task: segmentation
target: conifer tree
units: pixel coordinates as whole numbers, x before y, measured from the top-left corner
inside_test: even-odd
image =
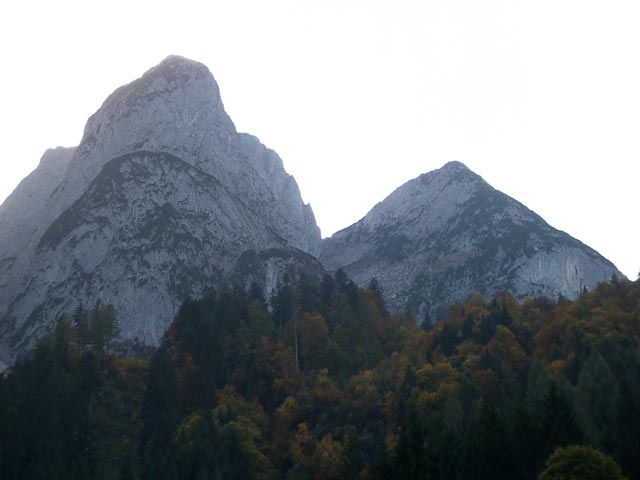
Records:
[[[570,404],[562,394],[556,382],[552,382],[548,392],[544,399],[543,406],[542,426],[545,439],[545,454],[548,455],[554,448],[579,443],[582,441],[582,433],[576,421],[574,411]]]
[[[152,361],[149,377],[145,391],[141,414],[143,424],[140,436],[139,451],[145,463],[149,466],[153,479],[161,478],[163,459],[179,419],[178,390],[178,384],[175,370],[172,359],[167,349],[166,345],[162,345],[158,350]]]

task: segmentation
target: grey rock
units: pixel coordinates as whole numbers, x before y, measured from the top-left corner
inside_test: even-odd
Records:
[[[24,253],[38,236],[42,228],[42,221],[47,218],[47,212],[50,200],[64,178],[71,158],[75,152],[75,148],[66,148],[59,147],[45,151],[38,166],[33,172],[22,181],[0,207],[0,320],[4,317],[9,303],[12,299],[14,279],[20,274],[21,262],[24,258]]]
[[[444,315],[451,303],[464,301],[475,292],[490,297],[500,291],[507,292],[519,300],[529,296],[545,295],[555,299],[559,294],[573,299],[585,288],[593,288],[598,282],[610,280],[613,275],[624,277],[613,264],[593,250],[567,234],[551,227],[540,217],[520,203],[493,188],[460,162],[450,162],[440,169],[420,176],[404,184],[376,206],[360,221],[324,240],[320,259],[329,270],[343,269],[358,284],[363,286],[376,277],[383,289],[386,302],[392,311],[410,306],[419,321],[434,320]]]
[[[317,256],[320,246],[320,233],[310,206],[303,203],[296,181],[284,169],[281,159],[251,135],[239,133],[225,112],[215,80],[205,65],[173,55],[144,74],[141,78],[116,90],[88,121],[79,147],[48,151],[38,167],[0,207],[0,360],[8,364],[46,333],[61,313],[71,313],[77,304],[89,305],[97,300],[115,304],[124,339],[137,339],[144,344],[157,344],[179,303],[189,295],[198,296],[204,289],[236,277],[233,273],[244,250],[278,249],[290,257],[300,250]]]

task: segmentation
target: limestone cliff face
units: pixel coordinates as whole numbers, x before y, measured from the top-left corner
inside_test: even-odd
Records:
[[[566,234],[551,227],[540,217],[515,200],[494,189],[460,162],[451,162],[440,169],[423,175],[401,186],[357,223],[324,240],[320,259],[329,270],[343,269],[358,284],[365,285],[375,276],[383,288],[386,301],[393,310],[409,305],[421,320],[428,318],[432,320],[444,314],[450,303],[465,301],[473,292],[489,296],[499,291],[508,292],[518,299],[528,296],[545,295],[555,299],[559,294],[574,299],[583,288],[593,288],[598,282],[609,280],[613,274],[623,277],[614,265],[590,248]]]
[[[47,150],[41,159],[37,168],[19,184],[15,190],[0,207],[0,320],[5,317],[9,305],[16,294],[15,282],[24,264],[27,252],[42,231],[42,223],[47,216],[51,198],[62,181],[67,171],[70,160],[75,152],[74,148],[59,148]],[[0,331],[3,323],[0,321]]]
[[[224,109],[217,84],[205,65],[177,56],[170,56],[139,79],[116,90],[87,122],[82,140],[69,165],[70,175],[59,196],[67,207],[80,196],[106,163],[117,156],[140,150],[170,153],[204,172],[214,176],[243,199],[254,210],[265,217],[292,246],[317,254],[319,250],[319,231],[310,207],[302,203],[297,183],[286,172],[278,155],[264,146],[253,136],[236,132],[235,127]]]
[[[8,364],[48,330],[59,314],[72,311],[75,305],[100,300],[116,305],[124,337],[155,345],[182,299],[233,277],[243,251],[281,250],[282,269],[298,249],[317,256],[321,238],[311,207],[303,203],[295,180],[285,171],[281,159],[252,136],[238,133],[224,110],[216,82],[206,66],[181,57],[169,57],[135,81],[115,91],[87,123],[81,143],[77,148],[48,151],[35,171],[24,180],[0,208],[0,359]],[[255,278],[266,286],[274,281]]]

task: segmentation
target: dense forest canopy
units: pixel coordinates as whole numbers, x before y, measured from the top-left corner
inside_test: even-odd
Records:
[[[71,319],[62,319],[49,337],[0,379],[0,477],[4,479],[281,479],[526,479],[547,478],[577,457],[635,480],[640,476],[640,283],[614,279],[575,300],[534,298],[519,304],[505,294],[488,300],[476,295],[465,304],[452,305],[448,317],[427,328],[418,327],[409,310],[392,315],[385,308],[379,285],[373,280],[367,289],[359,289],[341,271],[318,282],[304,278],[295,285],[283,285],[268,302],[258,288],[212,290],[198,300],[185,300],[158,349],[148,361],[113,353],[118,330],[112,309],[99,303],[90,310],[78,309]]]

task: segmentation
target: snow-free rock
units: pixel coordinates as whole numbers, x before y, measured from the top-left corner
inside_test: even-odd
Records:
[[[287,253],[279,263],[282,271],[295,250],[318,255],[321,237],[311,207],[303,203],[295,179],[286,172],[279,156],[250,135],[239,133],[225,111],[216,82],[204,64],[172,55],[135,81],[116,90],[88,121],[78,148],[47,151],[37,169],[21,183],[0,208],[0,359],[8,363],[44,335],[61,313],[71,313],[78,304],[89,306],[98,300],[115,305],[124,338],[156,345],[179,304],[187,297],[231,278],[243,252],[275,249]],[[254,279],[266,286],[276,280]]]
[[[585,288],[589,289],[615,275],[623,277],[613,264],[593,250],[567,234],[551,227],[540,217],[520,203],[495,189],[460,162],[450,162],[440,169],[420,176],[404,184],[376,206],[360,221],[324,240],[320,259],[329,270],[341,268],[357,283],[364,286],[374,277],[382,287],[387,304],[393,311],[410,306],[419,321],[442,317],[451,303],[464,301],[475,292],[489,297],[502,290],[520,300],[528,296],[541,296],[574,298]]]

